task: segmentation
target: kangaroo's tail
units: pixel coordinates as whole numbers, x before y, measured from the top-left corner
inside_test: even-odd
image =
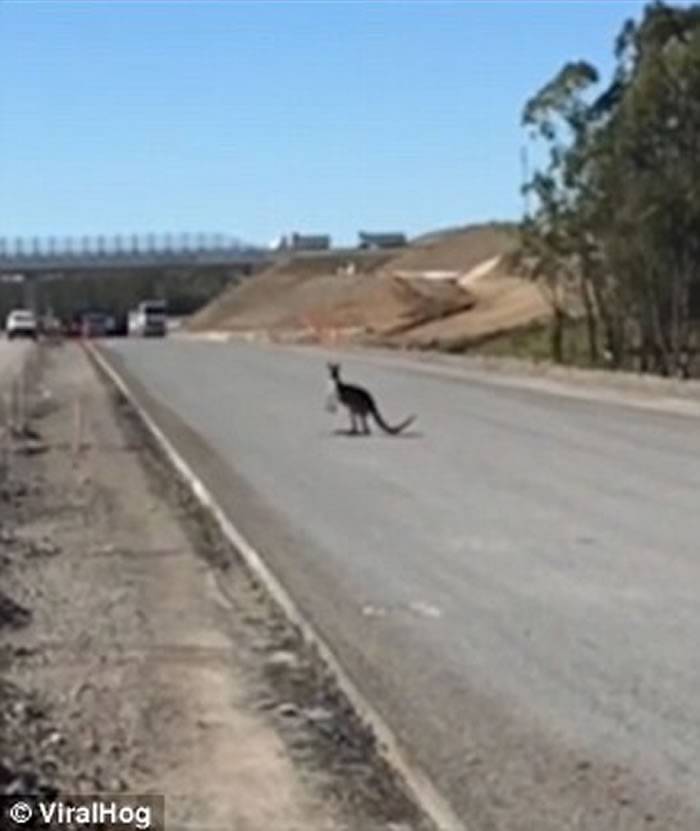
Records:
[[[397,425],[390,425],[385,421],[376,405],[373,405],[372,414],[378,426],[387,434],[396,435],[400,433],[413,423],[415,420],[416,416],[412,415],[405,419]]]

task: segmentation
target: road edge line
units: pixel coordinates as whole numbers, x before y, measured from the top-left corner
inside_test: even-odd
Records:
[[[440,831],[470,831],[428,777],[406,760],[393,731],[357,687],[325,641],[315,630],[279,580],[221,507],[214,496],[194,472],[146,410],[136,399],[128,385],[98,348],[90,344],[84,344],[86,351],[129,403],[202,507],[208,511],[228,541],[238,552],[249,569],[261,583],[289,620],[298,628],[304,639],[316,649],[320,658],[333,675],[341,691],[345,695],[361,721],[371,729],[376,739],[378,752],[399,775],[419,806]]]

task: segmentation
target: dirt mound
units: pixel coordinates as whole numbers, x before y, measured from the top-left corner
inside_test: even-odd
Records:
[[[446,351],[462,351],[495,336],[548,320],[551,313],[550,308],[536,286],[523,280],[501,274],[493,274],[469,286],[476,301],[472,310],[454,315],[439,321],[432,321],[391,338],[391,344],[404,347],[425,349],[434,348]]]
[[[245,284],[231,289],[195,316],[187,326],[190,331],[222,330],[236,332],[263,330],[269,333],[312,333],[324,330],[343,330],[347,335],[356,331],[389,335],[439,317],[443,317],[471,307],[473,299],[470,293],[457,285],[429,283],[420,279],[403,279],[386,269],[391,253],[344,256],[335,255],[294,258],[278,264]]]
[[[489,225],[469,226],[428,235],[415,241],[410,248],[392,260],[391,268],[396,271],[408,271],[453,270],[457,272],[466,273],[483,262],[510,252],[517,246],[517,235],[512,225],[495,224]]]
[[[492,224],[487,226],[471,226],[426,236],[415,243],[411,250],[391,262],[390,269],[403,275],[421,273],[426,277],[436,277],[455,282],[470,293],[474,301],[470,309],[439,319],[433,319],[393,336],[386,342],[392,345],[413,348],[432,348],[449,351],[462,351],[487,339],[547,319],[551,312],[542,294],[534,284],[514,275],[510,269],[508,256],[518,245],[517,229],[509,224]]]
[[[215,331],[262,334],[273,339],[317,340],[350,338],[394,345],[456,349],[546,317],[549,311],[536,287],[508,273],[507,256],[517,245],[517,232],[512,224],[493,224],[452,229],[420,237],[404,249],[383,252],[347,251],[290,256],[254,278],[225,292],[191,319],[186,328],[193,332]]]

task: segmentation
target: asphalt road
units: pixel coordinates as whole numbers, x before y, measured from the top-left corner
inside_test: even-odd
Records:
[[[416,432],[404,437],[349,438],[332,433],[346,418],[323,412],[326,373],[323,353],[169,340],[158,342],[127,341],[109,346],[113,361],[149,389],[151,410],[190,462],[195,464],[243,531],[258,548],[394,730],[413,759],[424,768],[473,831],[607,831],[649,828],[698,830],[700,822],[700,420],[560,396],[378,365],[371,356],[347,356],[346,378],[370,387],[390,421],[417,412]]]

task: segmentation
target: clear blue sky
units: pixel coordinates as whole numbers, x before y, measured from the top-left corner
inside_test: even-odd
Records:
[[[608,0],[526,2],[330,2],[137,2],[97,0],[50,2],[0,0],[0,235],[223,231],[263,244],[286,230],[329,232],[340,242],[353,240],[358,229],[398,229],[412,233],[472,221],[519,217],[521,207],[519,151],[525,137],[519,123],[523,103],[569,59],[587,58],[606,71],[611,66],[613,39],[626,17],[640,15],[643,3]]]

